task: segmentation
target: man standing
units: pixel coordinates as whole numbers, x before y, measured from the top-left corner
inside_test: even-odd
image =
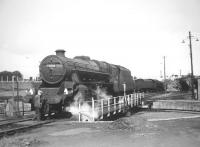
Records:
[[[40,90],[39,89],[36,95],[35,94],[34,100],[35,114],[34,120],[40,120],[40,115],[41,117],[40,111],[41,105],[40,101],[41,102],[42,91]]]

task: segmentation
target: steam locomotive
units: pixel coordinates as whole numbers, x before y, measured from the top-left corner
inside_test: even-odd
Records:
[[[159,91],[164,89],[162,85],[159,81],[153,80],[142,80],[144,79],[133,80],[130,70],[126,68],[119,65],[110,64],[102,61],[92,60],[87,56],[77,56],[72,59],[65,57],[65,50],[56,50],[56,55],[50,55],[44,58],[40,64],[39,69],[40,73],[40,77],[42,81],[40,88],[43,92],[43,98],[45,100],[41,108],[41,117],[48,113],[48,114],[55,113],[59,113],[63,112],[66,107],[70,106],[75,100],[77,101],[77,95],[81,94],[82,99],[78,100],[80,103],[84,101],[90,101],[92,98],[97,99],[98,95],[96,92],[97,89],[104,89],[108,95],[116,96],[133,93],[135,91],[148,91],[150,90],[155,91]]]
[[[65,57],[65,50],[56,50],[56,55],[50,55],[44,58],[40,64],[39,68],[40,72],[40,76],[42,81],[40,88],[43,92],[43,96],[46,100],[44,104],[41,109],[42,115],[44,115],[47,113],[58,113],[62,112],[64,108],[70,105],[74,100],[75,96],[79,93],[84,97],[84,101],[90,100],[92,97],[96,99],[98,95],[96,95],[95,90],[99,88],[104,89],[108,92],[107,93],[112,95],[129,94],[133,92],[134,88],[133,78],[130,71],[126,68],[118,65],[110,64],[109,63],[95,60],[91,60],[88,56],[77,56],[72,59]]]

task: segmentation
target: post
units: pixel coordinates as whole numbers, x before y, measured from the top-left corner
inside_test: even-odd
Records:
[[[116,97],[114,97],[114,115],[116,112]]]
[[[129,95],[126,95],[127,104],[129,107]]]
[[[121,97],[119,95],[118,100],[119,98],[118,102],[119,108],[119,112],[121,112],[121,99],[120,101]]]
[[[12,82],[11,80],[12,84],[12,92],[13,96],[12,99],[11,99],[7,102],[10,103],[9,108],[10,106],[9,111],[9,115],[11,116],[16,115],[16,105],[14,95],[15,97],[14,91],[15,93],[14,87],[15,89],[14,84],[14,76],[12,76]],[[8,81],[8,78],[7,79]]]
[[[109,118],[110,114],[110,98],[108,98],[108,115],[107,115]]]
[[[95,120],[94,114],[95,112],[94,113],[95,109],[94,111],[95,107],[94,98],[92,96],[92,118],[94,122]]]
[[[136,93],[134,93],[133,104],[135,107],[136,97]]]
[[[192,49],[192,41],[191,37],[192,39],[191,33],[189,30],[189,42],[190,54],[191,68],[191,86],[192,90],[191,88],[192,95],[192,99],[194,99],[194,86],[193,82],[194,78],[193,71],[193,62]]]
[[[167,88],[166,81],[166,69],[165,60],[165,56],[163,57],[164,61],[164,85],[165,93]]]
[[[122,96],[122,100],[123,106],[122,112],[125,112],[125,96]]]
[[[198,82],[198,86],[197,95],[197,99],[200,100],[200,79],[198,79],[197,82]]]
[[[136,107],[138,104],[138,93],[136,93]]]
[[[124,109],[127,104],[126,93],[126,84],[124,82],[123,86],[124,92]]]
[[[133,94],[131,94],[131,109],[133,106]]]
[[[14,100],[14,76],[12,76],[12,88],[13,98]]]
[[[24,117],[24,102],[22,100],[22,112],[23,110],[22,114]]]
[[[6,105],[5,104],[4,115],[6,118],[7,114],[7,109],[6,108],[8,104],[8,99],[6,100],[4,100],[4,102]]]
[[[139,106],[141,104],[142,100],[142,93],[140,93],[139,102]]]
[[[16,81],[17,87],[17,99],[18,103],[17,101],[18,108],[18,112],[20,116],[20,112],[19,99],[19,85],[18,81]]]
[[[123,86],[124,92],[124,97],[126,94],[126,84],[124,82]]]
[[[104,111],[104,106],[103,102],[104,104],[104,99],[101,99],[101,107],[102,115],[101,119],[103,119]]]
[[[140,99],[141,93],[138,93],[138,106],[140,103]]]
[[[80,101],[78,105],[79,115],[79,123],[81,120],[81,112],[79,111],[81,111],[80,107],[81,109]]]

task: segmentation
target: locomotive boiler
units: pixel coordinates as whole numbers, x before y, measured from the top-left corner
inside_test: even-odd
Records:
[[[48,113],[58,113],[62,112],[65,107],[70,105],[74,100],[76,95],[79,93],[81,94],[85,101],[90,100],[93,96],[93,98],[97,98],[95,91],[99,87],[106,90],[109,94],[113,95],[126,94],[133,92],[134,86],[130,70],[126,68],[119,65],[110,64],[102,61],[92,60],[87,56],[77,56],[72,59],[65,57],[65,50],[56,50],[56,55],[50,55],[44,58],[40,64],[39,68],[40,72],[40,76],[42,81],[40,88],[43,92],[43,96],[45,100],[45,104],[41,107],[42,116]]]

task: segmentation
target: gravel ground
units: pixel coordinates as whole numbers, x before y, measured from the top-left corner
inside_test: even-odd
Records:
[[[63,147],[67,146],[80,147],[92,147],[96,146],[103,147],[113,147],[124,146],[129,147],[133,146],[142,147],[180,147],[200,147],[200,114],[179,113],[175,112],[141,112],[129,117],[121,118],[115,121],[99,122],[92,123],[86,122],[85,123],[71,122],[64,120],[58,120],[58,121],[30,131],[26,133],[16,135],[12,137],[7,138],[3,138],[0,142],[0,146],[5,147],[29,147],[27,146],[36,147]]]

